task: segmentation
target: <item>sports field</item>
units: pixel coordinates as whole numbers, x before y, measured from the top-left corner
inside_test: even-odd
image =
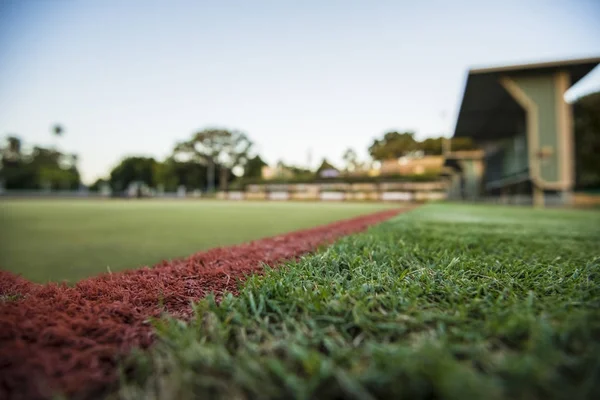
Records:
[[[230,245],[365,214],[397,206],[387,204],[266,202],[181,201],[174,200],[162,201],[91,200],[36,200],[0,201],[0,269],[16,272],[35,282],[60,281],[74,281],[103,272],[127,269],[154,264],[163,260],[186,256],[213,247]]]
[[[46,396],[64,394],[88,397],[178,399],[210,398],[385,399],[559,399],[600,398],[600,215],[597,211],[553,210],[477,205],[429,204],[397,216],[364,232],[344,237],[332,245],[309,254],[334,231],[336,239],[349,232],[361,232],[365,226],[352,221],[227,249],[205,252],[190,259],[145,270],[90,279],[72,287],[50,285],[40,289],[5,273],[0,325],[6,328],[0,340],[0,390],[20,395],[37,393],[39,382],[49,383],[41,389]],[[259,203],[143,203],[148,210],[128,223],[139,224],[160,214],[157,210],[179,206],[190,207],[174,228],[189,223],[189,215],[201,214],[216,222],[254,213],[268,220],[295,213],[306,224],[310,214],[321,213],[323,222],[335,212],[348,215],[370,211],[383,205]],[[106,202],[105,206],[130,216],[133,203]],[[65,214],[90,215],[77,209],[87,203],[63,204]],[[395,211],[373,215],[371,224],[391,217]],[[100,212],[95,221],[105,220]],[[131,227],[129,233],[142,231]]]
[[[195,398],[450,399],[600,399],[600,213],[465,205],[428,205],[399,216],[362,234],[346,237],[325,250],[248,280],[238,296],[228,296],[219,304],[209,297],[196,305],[196,318],[188,323],[168,318],[154,324],[162,339],[148,352],[138,354],[126,370],[133,372],[124,379],[118,396],[124,399],[150,398],[189,399]]]

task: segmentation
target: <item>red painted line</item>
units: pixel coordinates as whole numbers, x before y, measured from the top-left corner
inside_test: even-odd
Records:
[[[185,259],[162,262],[153,267],[102,275],[83,280],[72,287],[61,284],[37,285],[10,273],[0,271],[0,295],[20,294],[22,298],[0,304],[0,398],[48,398],[57,393],[87,397],[99,394],[116,381],[118,359],[135,347],[146,348],[153,342],[153,330],[146,320],[150,317],[158,317],[165,311],[184,319],[191,315],[190,303],[202,298],[213,291],[218,297],[227,292],[237,293],[238,283],[248,274],[261,272],[263,263],[274,267],[284,261],[296,258],[344,235],[358,232],[398,214],[402,210],[390,210],[226,248],[218,248],[195,254]]]

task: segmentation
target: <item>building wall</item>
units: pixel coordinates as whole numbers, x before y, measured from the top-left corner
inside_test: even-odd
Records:
[[[554,75],[511,77],[515,81],[528,97],[536,103],[538,112],[537,115],[538,131],[539,139],[537,151],[545,149],[551,151],[540,164],[540,177],[545,180],[551,182],[555,182],[560,181],[559,158],[559,152],[557,151],[559,144],[558,140],[559,134],[558,129],[556,103],[556,98],[557,94],[555,85],[556,81]]]

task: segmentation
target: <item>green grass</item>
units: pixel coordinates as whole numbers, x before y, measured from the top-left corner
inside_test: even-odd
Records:
[[[65,200],[0,201],[0,268],[18,273],[36,282],[59,281],[73,281],[107,271],[116,271],[154,264],[162,260],[181,257],[213,247],[229,245],[319,225],[342,219],[373,212],[395,206],[384,204],[331,203],[278,203],[256,202],[181,201]]]
[[[167,318],[154,322],[161,341],[147,353],[139,353],[124,366],[127,372],[117,396],[126,399],[148,398],[177,399],[206,398],[241,399],[252,398],[389,399],[560,399],[600,398],[600,213],[481,206],[431,205],[417,209],[359,235],[344,238],[330,248],[246,281],[238,298],[228,294],[218,306],[211,297],[195,305],[196,318],[188,323]]]

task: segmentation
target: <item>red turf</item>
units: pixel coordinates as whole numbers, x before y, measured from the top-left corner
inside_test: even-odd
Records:
[[[370,225],[383,221],[397,214],[400,210],[391,210],[226,248],[219,248],[195,254],[185,259],[160,263],[154,267],[103,275],[83,280],[72,287],[56,284],[38,285],[7,272],[0,271],[0,294],[24,296],[16,300],[0,303],[0,398],[47,398],[56,393],[79,397],[90,397],[100,393],[115,381],[118,358],[136,347],[147,348],[153,341],[152,327],[146,322],[149,317],[157,317],[165,310],[176,316],[185,318],[190,316],[190,303],[212,292],[219,296],[226,292],[236,293],[238,281],[248,274],[259,272],[264,264],[275,266],[283,261],[293,259],[341,236],[363,230]]]

